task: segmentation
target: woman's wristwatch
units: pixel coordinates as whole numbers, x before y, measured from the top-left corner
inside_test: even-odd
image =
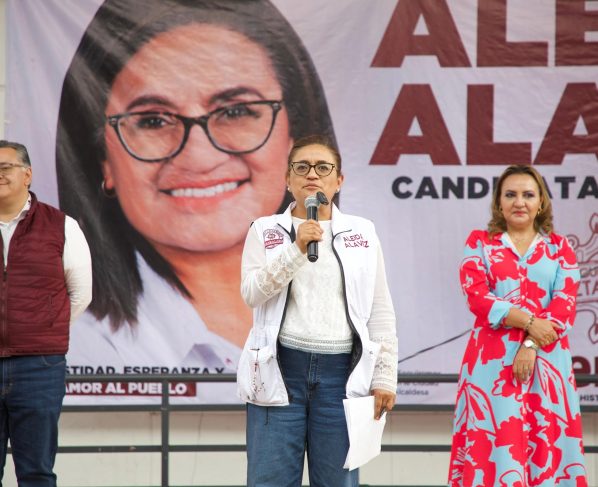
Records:
[[[537,352],[539,350],[539,346],[531,339],[530,338],[526,338],[523,342],[523,347],[530,349],[530,348]]]

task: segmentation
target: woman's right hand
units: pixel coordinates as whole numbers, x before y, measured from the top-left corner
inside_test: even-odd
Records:
[[[318,241],[318,242],[322,240],[323,231],[318,222],[314,220],[307,220],[299,225],[297,229],[297,233],[295,242],[303,254],[307,254],[307,246],[309,242],[314,241]]]
[[[558,330],[559,326],[553,322],[545,319],[538,318],[536,317],[528,330],[528,335],[541,347],[552,344],[554,342],[559,338],[556,330]]]
[[[535,366],[536,350],[520,347],[514,359],[512,367],[513,374],[517,380],[525,383],[529,380],[533,373]]]

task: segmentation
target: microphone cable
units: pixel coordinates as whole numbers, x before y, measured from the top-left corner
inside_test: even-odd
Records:
[[[427,347],[416,352],[402,359],[398,360],[398,364],[402,363],[415,357],[421,354],[435,349],[441,346],[449,343],[460,338],[461,337],[471,332],[471,328],[467,328],[465,331],[444,341],[434,345]]]

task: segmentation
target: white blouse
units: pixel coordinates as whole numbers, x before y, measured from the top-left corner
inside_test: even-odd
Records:
[[[294,275],[290,298],[285,319],[279,337],[281,343],[288,347],[316,353],[351,353],[353,340],[352,333],[345,314],[342,285],[339,265],[331,246],[332,237],[331,222],[329,220],[319,222],[323,232],[323,239],[318,246],[318,261],[300,267]],[[296,228],[306,220],[293,217],[293,224]]]
[[[330,246],[331,236],[330,221],[319,221],[325,233],[319,247],[319,257],[317,263],[310,263],[296,244],[287,246],[279,256],[266,264],[263,245],[256,232],[249,231],[244,248],[243,263],[264,261],[263,267],[257,271],[257,288],[244,288],[243,298],[252,307],[259,305],[277,293],[292,280],[291,294],[284,322],[279,336],[281,343],[290,347],[320,353],[345,353],[351,351],[352,333],[346,319],[339,266]],[[396,392],[398,358],[395,314],[387,284],[382,251],[378,246],[377,272],[372,310],[368,324],[370,339],[381,345],[374,372],[371,388]],[[244,264],[242,270],[242,283],[250,270]],[[305,220],[292,217],[295,228]]]

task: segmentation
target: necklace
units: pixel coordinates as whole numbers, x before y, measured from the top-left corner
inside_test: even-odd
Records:
[[[507,232],[511,240],[516,244],[518,244],[532,240],[535,237],[536,233],[517,237]]]

